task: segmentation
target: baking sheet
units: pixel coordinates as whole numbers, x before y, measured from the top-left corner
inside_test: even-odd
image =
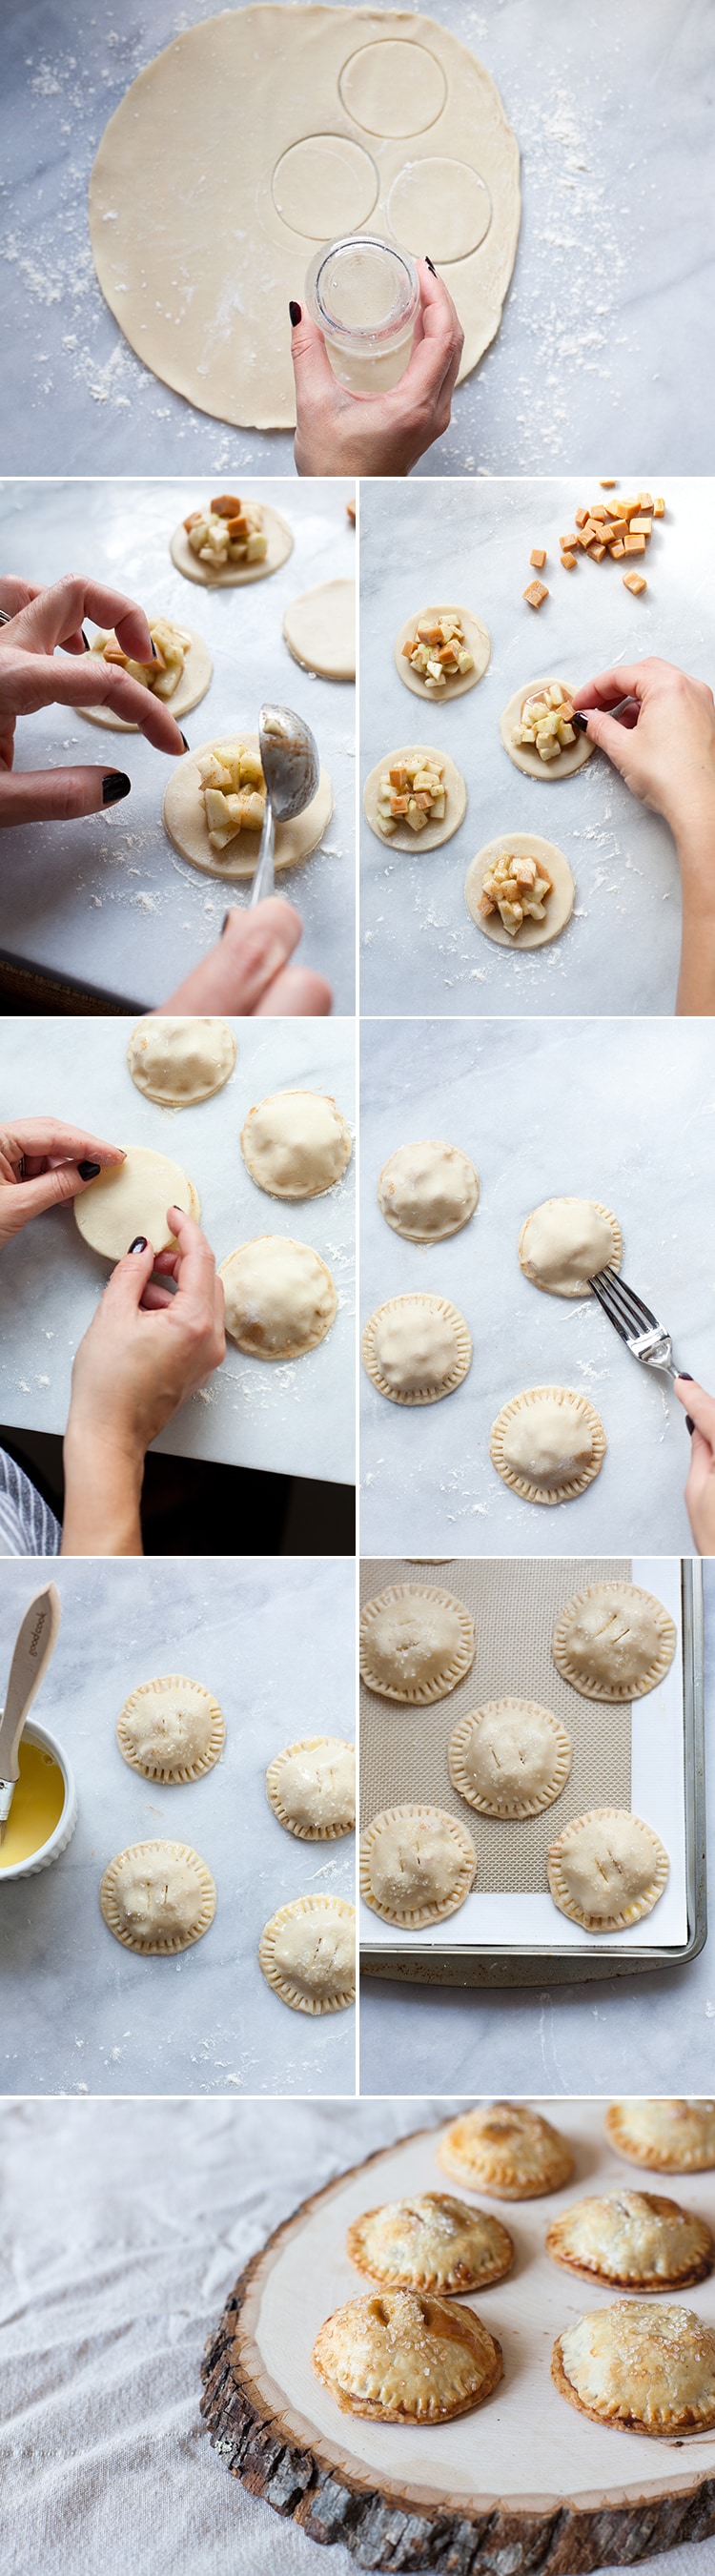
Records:
[[[355,535],[345,511],[352,481],[273,482],[250,475],[246,497],[272,504],[294,529],[294,548],[285,565],[261,581],[221,590],[193,584],[176,570],[168,552],[171,535],[184,516],[217,489],[218,457],[213,446],[176,481],[5,483],[0,486],[0,549],[4,571],[49,583],[73,568],[117,586],[147,609],[190,625],[206,639],[215,668],[208,694],[182,724],[192,749],[255,721],[262,700],[275,700],[296,710],[310,724],[332,784],[335,808],[319,850],[287,874],[279,889],[299,910],[304,927],[299,959],[328,977],[337,1013],[354,1009],[354,687],[316,678],[297,665],[281,633],[286,604],[324,579],[355,574]],[[98,728],[56,705],[18,723],[16,761],[21,768],[97,764],[124,769],[132,780],[131,796],[103,813],[68,823],[38,823],[4,829],[0,922],[0,953],[99,988],[131,1006],[158,1007],[219,937],[228,902],[246,908],[251,887],[208,877],[178,856],[164,829],[161,804],[174,763],[139,736]],[[56,424],[49,465],[58,462]]]
[[[525,1893],[522,1885],[480,1887],[478,1870],[476,1887],[456,1914],[437,1924],[414,1931],[386,1923],[360,1899],[360,1939],[365,1948],[461,1947],[467,1944],[506,1950],[521,1946],[600,1950],[678,1946],[687,1940],[683,1683],[680,1560],[632,1558],[632,1581],[659,1597],[676,1622],[677,1652],[667,1677],[642,1700],[631,1703],[631,1787],[622,1802],[655,1827],[670,1857],[670,1877],[655,1911],[624,1931],[593,1935],[558,1911],[548,1891]],[[533,1822],[541,1828],[544,1851],[570,1817],[593,1805],[619,1803],[610,1786],[600,1796],[578,1797],[578,1747],[573,1775],[559,1801]],[[486,1696],[479,1681],[479,1638],[472,1672],[437,1710],[453,1712],[451,1723]],[[474,1840],[479,1859],[484,1824],[489,1824],[453,1793],[442,1802],[460,1816]],[[560,1601],[598,1575],[566,1560],[560,1568]],[[463,1563],[434,1572],[433,1579],[469,1598],[468,1572]],[[429,1570],[402,1566],[384,1571],[383,1581],[424,1581]],[[581,1710],[590,1709],[592,1719],[608,1721],[613,1713],[581,1700]],[[417,1730],[430,1724],[432,1709],[409,1712]],[[571,1707],[567,1725],[576,1724],[579,1695],[565,1685]],[[490,1842],[499,1832],[506,1843],[510,1825],[490,1823]],[[552,1683],[544,1704],[557,1708]],[[388,1724],[394,1713],[389,1704],[383,1704]]]
[[[390,746],[425,739],[452,756],[468,787],[468,808],[461,829],[438,851],[400,855],[378,841],[361,812],[361,1008],[367,1013],[422,1012],[480,1017],[494,1013],[670,1014],[674,1007],[680,940],[680,884],[675,848],[667,824],[638,802],[600,751],[577,774],[564,780],[528,779],[514,767],[500,739],[499,720],[513,692],[549,673],[578,688],[605,668],[657,654],[711,683],[715,666],[715,498],[711,481],[666,478],[666,519],[655,525],[644,559],[633,559],[649,586],[636,598],[622,588],[627,562],[595,564],[581,556],[572,574],[561,571],[558,536],[573,527],[576,509],[611,497],[583,473],[577,477],[441,486],[437,500],[408,485],[364,484],[361,503],[361,780]],[[495,945],[468,915],[463,886],[471,860],[494,836],[533,831],[556,843],[569,861],[576,887],[573,917],[559,938],[533,951]],[[461,604],[481,617],[492,637],[492,660],[481,683],[444,707],[411,696],[398,677],[393,651],[400,626],[425,602]],[[533,545],[546,546],[548,598],[535,615],[521,595],[534,576],[528,560]],[[622,495],[646,488],[643,463],[618,485]]]
[[[258,1966],[257,1947],[264,1925],[280,1904],[306,1892],[334,1893],[354,1902],[355,1837],[325,1845],[303,1844],[282,1831],[265,1797],[265,1765],[285,1744],[315,1731],[354,1736],[354,1571],[351,1564],[331,1559],[63,1561],[52,1569],[63,1609],[59,1640],[33,1712],[57,1737],[76,1772],[78,1824],[65,1854],[36,1877],[0,1884],[3,2000],[0,2079],[7,2094],[338,2094],[354,2090],[355,2016],[350,2010],[316,2019],[288,2010],[268,1987]],[[217,1886],[217,1915],[203,1940],[175,1958],[143,1958],[122,1949],[102,1922],[97,1894],[104,1867],[126,1845],[159,1836],[188,1842],[209,1865]],[[223,1759],[197,1783],[167,1787],[145,1780],[122,1761],[115,1739],[116,1719],[129,1692],[141,1681],[174,1671],[206,1683],[223,1708],[227,1733]],[[39,1579],[38,1570],[3,1559],[0,1563],[3,1692],[14,1634]]]
[[[152,1446],[165,1454],[212,1459],[270,1471],[349,1483],[354,1475],[354,1161],[339,1184],[323,1197],[299,1202],[272,1199],[251,1180],[240,1151],[240,1132],[249,1107],[273,1091],[298,1087],[333,1093],[349,1125],[353,1125],[353,1022],[334,1020],[232,1020],[239,1051],[234,1073],[220,1093],[190,1109],[168,1110],[143,1098],[126,1067],[126,1046],[133,1019],[83,1020],[0,1020],[0,1092],[6,1118],[50,1110],[59,1120],[85,1122],[108,1141],[157,1147],[182,1165],[200,1193],[202,1222],[218,1261],[256,1234],[275,1233],[312,1244],[329,1265],[339,1305],[331,1332],[315,1350],[294,1363],[264,1363],[242,1353],[228,1340],[226,1359],[209,1383],[184,1404]],[[0,1418],[5,1424],[62,1433],[68,1416],[72,1358],[110,1275],[109,1267],[81,1241],[71,1207],[52,1210],[33,1220],[3,1253],[0,1263]]]
[[[613,1209],[624,1229],[623,1274],[674,1333],[676,1363],[710,1386],[715,1379],[712,1284],[715,1267],[715,1084],[709,1024],[492,1020],[483,1027],[427,1021],[416,1036],[408,1024],[362,1025],[362,1142],[361,1325],[388,1296],[422,1288],[447,1296],[465,1313],[475,1343],[471,1371],[458,1391],[428,1408],[400,1408],[380,1396],[361,1367],[361,1553],[561,1554],[691,1553],[693,1544],[683,1498],[690,1443],[668,1380],[636,1364],[593,1300],[570,1301],[539,1292],[520,1272],[516,1249],[522,1220],[541,1200],[564,1193],[596,1197]],[[553,1382],[584,1392],[602,1417],[609,1445],[601,1473],[577,1501],[550,1507],[530,1505],[503,1483],[488,1458],[491,1427],[501,1406],[520,1390]],[[440,1137],[465,1149],[481,1174],[481,1203],[467,1228],[440,1245],[424,1248],[406,1243],[385,1224],[375,1196],[379,1170],[398,1144]]]

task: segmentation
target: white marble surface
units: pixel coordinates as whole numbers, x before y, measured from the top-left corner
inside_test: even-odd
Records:
[[[479,2070],[479,2083],[492,2094],[524,2096],[541,2089],[548,2094],[706,2094],[712,2089],[713,2023],[715,2016],[715,1950],[711,1923],[708,1940],[697,1958],[677,1969],[600,1984],[500,1990],[492,1996],[480,1990],[445,1989],[362,1978],[360,2017],[360,2086],[364,2095],[407,2092],[438,2079],[447,2091],[461,2091]],[[705,1608],[705,1702],[706,1764],[710,1761],[715,1733],[715,1564],[703,1565]],[[711,1811],[707,1832],[708,1895],[711,1909],[715,1882],[715,1817]]]
[[[666,824],[637,801],[602,752],[564,781],[527,779],[513,766],[500,738],[500,718],[515,689],[551,673],[578,687],[606,668],[657,654],[711,683],[715,674],[715,507],[711,482],[668,481],[666,520],[656,527],[643,564],[649,588],[636,598],[622,588],[623,563],[579,561],[571,575],[560,570],[558,536],[574,527],[574,510],[606,496],[582,477],[439,487],[426,500],[390,485],[364,484],[361,496],[361,781],[388,749],[422,740],[450,754],[468,785],[468,809],[459,831],[437,851],[402,855],[378,840],[361,813],[361,1006],[363,1011],[526,1016],[542,1012],[666,1014],[673,1011],[680,941],[680,885],[674,845]],[[532,952],[497,946],[468,914],[463,886],[471,859],[493,836],[513,830],[538,832],[565,851],[576,885],[573,919],[557,940]],[[490,630],[493,657],[478,687],[442,707],[415,698],[398,678],[393,647],[403,620],[425,605],[443,602],[474,610]],[[534,545],[546,546],[548,598],[536,615],[521,596],[534,575],[528,559]],[[627,488],[647,488],[637,472]]]
[[[245,724],[254,729],[264,698],[289,705],[309,722],[333,786],[334,811],[318,851],[277,881],[304,921],[300,960],[327,975],[338,1013],[354,1009],[354,688],[314,678],[296,663],[281,634],[287,603],[326,578],[355,573],[355,537],[344,506],[354,487],[348,482],[283,485],[251,480],[250,495],[281,510],[295,532],[292,555],[273,575],[243,587],[213,591],[184,579],[171,562],[168,543],[178,522],[208,494],[199,459],[176,482],[5,482],[0,488],[0,558],[3,570],[48,583],[75,569],[118,586],[148,609],[194,627],[206,639],[215,668],[208,694],[181,724],[192,750]],[[94,763],[125,770],[133,781],[130,796],[105,812],[65,823],[32,824],[3,831],[0,951],[81,981],[131,1007],[158,1007],[218,938],[228,903],[247,907],[250,886],[209,876],[180,858],[165,832],[161,809],[173,762],[139,736],[94,726],[58,705],[18,723],[16,761],[23,769]],[[68,452],[55,442],[45,461],[50,469]],[[125,434],[123,465],[134,464]]]
[[[579,457],[596,473],[637,452],[642,470],[704,471],[710,464],[708,400],[691,400],[695,364],[705,393],[712,360],[708,275],[712,165],[709,110],[715,54],[715,22],[707,1],[589,0],[576,11],[563,0],[433,0],[431,13],[482,58],[496,81],[522,150],[524,213],[515,273],[496,344],[456,397],[451,429],[416,471],[426,475],[534,471]],[[291,436],[230,430],[194,410],[141,367],[103,302],[91,264],[85,208],[89,173],[105,124],[137,74],[179,30],[212,14],[216,0],[151,0],[126,19],[109,0],[76,0],[70,17],[46,0],[32,0],[4,30],[4,257],[9,261],[0,451],[12,471],[53,471],[59,444],[80,472],[178,470],[189,459],[215,471],[293,470]]]
[[[146,1100],[129,1077],[125,1055],[132,1020],[0,1020],[0,1085],[6,1117],[49,1112],[61,1120],[86,1122],[109,1142],[154,1146],[182,1165],[198,1189],[204,1228],[219,1262],[251,1237],[270,1232],[312,1244],[331,1269],[338,1297],[337,1316],[324,1342],[297,1362],[268,1364],[243,1353],[229,1339],[225,1361],[206,1387],[185,1403],[152,1446],[171,1455],[211,1458],[246,1467],[349,1483],[354,1475],[354,1159],[335,1189],[313,1200],[290,1202],[271,1198],[250,1178],[240,1150],[240,1131],[250,1106],[275,1090],[299,1087],[331,1093],[352,1127],[354,1118],[354,1038],[352,1021],[258,1019],[232,1023],[238,1044],[237,1064],[228,1084],[208,1101],[176,1112]],[[73,1356],[110,1275],[108,1266],[81,1240],[71,1206],[48,1211],[32,1221],[4,1251],[0,1263],[0,1419],[9,1425],[63,1433],[67,1418]]]
[[[354,1837],[328,1845],[303,1844],[283,1832],[267,1803],[265,1765],[283,1745],[315,1731],[354,1735],[354,1566],[329,1559],[147,1562],[67,1562],[53,1569],[63,1608],[58,1644],[34,1711],[67,1750],[76,1776],[80,1815],[73,1840],[58,1861],[36,1877],[0,1886],[3,2006],[0,2040],[0,2088],[10,2093],[187,2094],[340,2094],[354,2091],[355,2013],[312,2018],[286,2009],[261,1976],[256,1954],[262,1928],[279,1905],[307,1891],[354,1897]],[[179,1958],[143,1958],[125,1951],[103,1925],[97,1895],[105,1865],[126,1845],[159,1836],[187,1842],[201,1854],[217,1882],[217,1909],[209,1933]],[[116,1720],[127,1695],[139,1682],[174,1670],[207,1684],[223,1708],[228,1736],[222,1761],[199,1782],[167,1788],[144,1780],[122,1761],[115,1739]],[[32,1568],[4,1561],[0,1565],[4,1687],[15,1630],[38,1582]]]
[[[623,1275],[673,1333],[676,1364],[715,1383],[712,1282],[715,1254],[715,1092],[711,1035],[706,1023],[542,1022],[519,1025],[497,1020],[484,1025],[425,1023],[417,1036],[408,1023],[362,1025],[360,1318],[392,1295],[423,1287],[450,1298],[466,1315],[475,1346],[471,1370],[459,1390],[429,1407],[409,1409],[383,1400],[361,1367],[361,1553],[552,1554],[569,1552],[679,1554],[693,1551],[683,1494],[690,1442],[667,1379],[638,1367],[593,1300],[569,1301],[538,1292],[521,1274],[516,1249],[523,1217],[547,1196],[598,1197],[618,1215],[624,1235]],[[530,1505],[503,1483],[488,1458],[491,1427],[503,1404],[523,1389],[554,1382],[586,1393],[602,1417],[609,1447],[600,1475],[577,1501],[549,1507]],[[420,1248],[395,1235],[380,1214],[375,1195],[380,1168],[398,1144],[433,1137],[460,1145],[481,1173],[481,1204],[467,1228],[441,1245]]]

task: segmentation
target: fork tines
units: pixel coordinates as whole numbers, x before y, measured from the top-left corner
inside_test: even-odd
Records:
[[[645,1332],[653,1329],[660,1330],[659,1320],[644,1302],[612,1268],[608,1267],[590,1279],[589,1285],[615,1329],[625,1341],[637,1338]]]

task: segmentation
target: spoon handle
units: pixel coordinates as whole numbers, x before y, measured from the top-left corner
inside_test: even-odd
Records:
[[[249,910],[274,893],[274,860],[275,826],[270,798],[267,794],[257,865],[249,899]]]

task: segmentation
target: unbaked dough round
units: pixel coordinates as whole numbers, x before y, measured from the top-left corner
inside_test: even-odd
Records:
[[[103,1258],[116,1264],[139,1236],[144,1236],[156,1253],[176,1246],[167,1221],[167,1207],[176,1206],[199,1221],[200,1205],[198,1194],[182,1168],[156,1149],[136,1146],[128,1150],[122,1165],[104,1168],[73,1203],[78,1230],[89,1246]]]
[[[422,744],[401,747],[386,753],[366,779],[363,795],[363,807],[368,824],[384,851],[398,850],[416,855],[439,846],[451,837],[463,821],[467,803],[467,789],[463,778],[448,754]],[[381,779],[387,769],[418,755],[439,762],[446,791],[446,811],[442,821],[427,824],[420,833],[413,833],[409,827],[398,824],[394,833],[385,836],[379,829],[377,815]]]
[[[307,1199],[327,1192],[341,1179],[351,1159],[353,1138],[332,1096],[296,1090],[271,1095],[250,1109],[241,1133],[241,1148],[246,1166],[256,1184],[267,1194],[289,1200]]]
[[[378,1179],[377,1196],[380,1209],[393,1231],[410,1241],[425,1243],[444,1239],[458,1232],[470,1220],[479,1200],[479,1176],[466,1154],[459,1148],[440,1141],[427,1141],[399,1146],[384,1165]]]
[[[129,1073],[138,1090],[156,1103],[173,1108],[198,1104],[218,1092],[230,1078],[236,1062],[237,1043],[227,1022],[219,1017],[167,1017],[149,1014],[132,1030],[126,1050]]]
[[[493,941],[515,953],[548,944],[559,936],[571,918],[576,888],[569,862],[557,846],[534,834],[518,832],[501,834],[483,846],[470,863],[465,882],[465,897],[468,910],[479,929]],[[485,876],[502,855],[533,858],[543,861],[551,877],[552,891],[546,903],[544,921],[539,921],[526,917],[512,938],[496,909],[486,918],[479,908]]]
[[[196,707],[208,691],[213,675],[213,661],[204,638],[196,632],[182,627],[182,635],[189,635],[189,644],[185,651],[184,669],[170,699],[155,698],[155,704],[165,706],[176,721]],[[116,730],[137,733],[140,729],[137,723],[129,723],[109,708],[97,706],[78,710],[86,719]],[[89,653],[95,661],[101,658],[93,645]],[[154,697],[154,693],[147,688],[147,697]]]
[[[411,692],[430,705],[439,705],[466,693],[480,681],[488,666],[491,654],[491,638],[486,627],[474,614],[460,607],[443,603],[436,606],[428,605],[405,620],[401,626],[395,643],[395,661],[399,677]],[[413,670],[403,651],[406,642],[415,638],[418,624],[427,619],[436,620],[443,616],[459,617],[466,645],[473,657],[473,670],[454,679],[447,679],[444,690],[437,695],[426,688],[423,677]]]
[[[143,1955],[170,1955],[184,1950],[200,1939],[213,1921],[216,1905],[216,1889],[212,1875],[195,1850],[178,1842],[156,1839],[125,1848],[106,1868],[100,1885],[100,1905],[107,1927],[124,1947]]]
[[[290,602],[283,615],[283,635],[296,662],[320,676],[339,681],[354,679],[356,663],[355,627],[355,581],[350,579],[337,579],[318,586]]]
[[[230,562],[223,566],[213,567],[199,558],[192,548],[183,521],[175,529],[170,541],[171,558],[179,572],[194,583],[212,590],[223,587],[243,586],[264,579],[282,566],[292,552],[294,544],[293,531],[280,513],[260,499],[264,534],[268,540],[266,556],[251,562]],[[244,492],[241,497],[251,501],[253,496]]]
[[[218,1275],[224,1286],[226,1331],[243,1352],[269,1362],[294,1360],[314,1349],[327,1335],[337,1311],[337,1296],[330,1270],[312,1247],[283,1236],[263,1235],[239,1247],[220,1265]]]
[[[433,1404],[449,1394],[465,1379],[472,1362],[472,1339],[464,1315],[449,1300],[429,1293],[411,1292],[388,1300],[369,1317],[362,1336],[362,1357],[365,1370],[378,1391],[394,1403],[410,1406]]]
[[[90,237],[97,276],[107,303],[142,364],[204,413],[251,428],[289,428],[296,422],[287,301],[302,295],[307,241],[346,231],[348,218],[324,230],[330,150],[345,189],[347,144],[353,202],[366,203],[376,174],[373,233],[393,239],[389,202],[414,198],[414,167],[440,160],[439,207],[445,204],[444,164],[452,165],[458,221],[468,188],[467,231],[475,235],[474,197],[491,201],[492,220],[484,240],[445,267],[464,331],[461,376],[472,370],[496,334],[516,252],[520,216],[518,147],[491,77],[465,44],[430,17],[349,7],[277,6],[264,3],[226,11],[180,32],[132,84],[104,131],[90,181]],[[446,259],[450,236],[431,256]]]
[[[567,1602],[559,1616],[551,1641],[554,1661],[565,1679],[585,1698],[617,1705],[646,1695],[665,1677],[672,1663],[677,1643],[676,1625],[662,1604],[643,1588],[627,1582],[606,1580],[584,1588]]]
[[[534,679],[513,693],[500,720],[501,739],[515,766],[530,778],[557,780],[570,775],[582,768],[594,752],[595,744],[587,735],[579,731],[576,742],[567,746],[553,759],[543,762],[535,746],[514,744],[512,737],[513,727],[520,721],[524,700],[536,695],[544,688],[553,685],[556,675],[552,674],[547,678]],[[558,685],[568,694],[567,684],[559,678]]]
[[[626,1809],[591,1810],[570,1820],[547,1854],[547,1875],[551,1894],[557,1909],[586,1929],[597,1934],[625,1928],[649,1914],[663,1893],[669,1874],[669,1858],[654,1828]]]
[[[608,1266],[619,1270],[623,1252],[623,1236],[617,1217],[602,1203],[575,1197],[563,1197],[544,1201],[525,1219],[519,1235],[518,1254],[522,1272],[541,1290],[563,1297],[582,1299],[592,1295],[590,1279]]]
[[[551,1711],[538,1704],[508,1697],[484,1704],[459,1720],[448,1743],[448,1764],[453,1786],[476,1810],[490,1817],[516,1818],[536,1815],[560,1797],[571,1770],[573,1749],[568,1733]]]
[[[137,1686],[124,1705],[117,1723],[117,1741],[124,1761],[146,1778],[167,1784],[193,1781],[212,1768],[221,1756],[225,1741],[225,1724],[220,1707],[205,1686],[181,1675],[162,1676]]]
[[[314,2016],[345,2009],[355,2000],[355,1908],[345,1900],[323,1894],[307,1894],[283,1905],[266,1924],[259,1944],[258,1957],[263,1976],[282,2001],[292,2009]]]
[[[429,204],[429,231],[434,259],[441,265],[463,261],[483,243],[491,223],[492,210],[489,192],[477,171],[462,162],[436,155],[405,163],[391,189],[388,204],[389,219],[396,241],[418,256],[423,253],[425,205]]]
[[[425,1705],[447,1696],[472,1666],[476,1645],[474,1624],[461,1598],[439,1587],[398,1584],[388,1587],[363,1605],[360,1621],[360,1673],[365,1686],[382,1697],[401,1704]]]
[[[413,1930],[453,1915],[462,1906],[472,1886],[478,1865],[470,1834],[455,1816],[430,1805],[407,1804],[378,1814],[361,1838],[359,1865],[360,1891],[365,1903],[385,1921]]]
[[[265,1776],[270,1806],[284,1829],[299,1839],[310,1841],[340,1838],[353,1831],[355,1820],[355,1750],[352,1744],[334,1736],[310,1736],[285,1747],[270,1763]]]
[[[211,847],[200,791],[199,758],[211,750],[220,756],[222,750],[235,749],[238,744],[260,757],[259,734],[240,729],[231,737],[225,737],[200,745],[196,754],[186,756],[172,773],[164,795],[163,818],[168,835],[181,856],[200,869],[226,880],[253,879],[257,863],[261,836],[259,831],[241,831],[222,853]],[[321,768],[319,784],[315,796],[299,816],[276,824],[274,862],[276,871],[298,864],[317,847],[333,813],[333,792],[327,773]]]
[[[505,1404],[493,1426],[490,1442],[491,1460],[504,1481],[529,1502],[551,1505],[578,1497],[599,1473],[606,1451],[606,1438],[600,1418],[583,1393],[553,1386],[527,1390]]]

